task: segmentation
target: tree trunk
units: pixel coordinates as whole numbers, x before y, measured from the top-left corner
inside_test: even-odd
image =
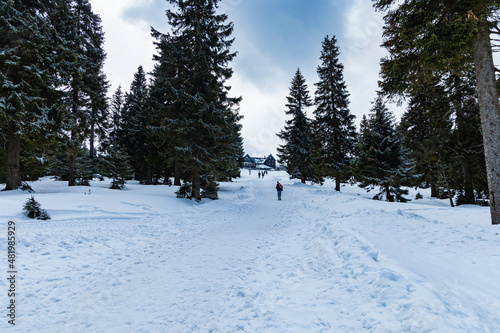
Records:
[[[180,174],[179,167],[179,162],[176,160],[174,163],[174,186],[181,186]]]
[[[163,184],[167,184],[169,183],[169,179],[171,175],[171,169],[169,167],[165,167],[164,174],[164,179]]]
[[[495,83],[495,72],[490,41],[488,22],[485,15],[480,18],[479,27],[474,50],[474,60],[477,84],[477,88],[485,155],[489,191],[490,209],[492,224],[500,224],[500,206],[496,201],[500,196],[500,107]]]
[[[429,179],[431,191],[431,198],[437,198],[438,196],[438,191],[435,180],[435,179],[436,178],[431,175],[429,175]],[[434,172],[434,170],[430,171],[433,172]]]
[[[94,141],[95,131],[95,123],[94,125],[92,122],[91,127],[89,142],[89,150],[91,160],[93,158],[94,158],[96,154],[95,153]]]
[[[474,204],[475,202],[474,194],[473,181],[473,176],[470,170],[470,168],[469,164],[467,160],[462,160],[461,162],[463,178],[464,180],[464,198],[467,204]]]
[[[450,204],[451,207],[455,207],[455,205],[453,201],[453,197],[450,185],[447,178],[445,176],[445,181],[446,185],[449,198]]]
[[[77,136],[77,131],[76,127],[78,123],[77,117],[78,111],[78,99],[79,101],[78,94],[79,90],[73,87],[72,96],[72,102],[71,111],[74,122],[70,131],[69,145],[68,154],[69,152],[68,165],[69,169],[68,174],[68,186],[75,186],[75,178],[76,158],[79,148]]]
[[[147,165],[146,170],[146,177],[145,184],[150,185],[153,183],[152,178],[152,167],[149,165]]]
[[[394,202],[394,197],[391,193],[390,191],[390,187],[391,186],[387,185],[385,187],[387,199],[390,202]]]
[[[76,155],[73,150],[73,149],[70,148],[69,154],[68,165],[69,168],[68,173],[68,186],[74,186],[75,184],[75,177],[76,159]]]
[[[199,170],[198,168],[195,168],[192,173],[192,196],[195,200],[200,201],[201,199],[201,184]]]
[[[340,172],[338,171],[336,171],[335,182],[335,190],[339,192],[340,192],[341,183],[340,180]]]
[[[7,159],[6,182],[6,186],[4,190],[12,190],[17,189],[21,185],[20,168],[19,164],[21,148],[21,143],[19,138],[13,133],[9,133],[7,136]]]
[[[456,123],[458,135],[458,140],[461,142],[467,142],[468,138],[464,117],[464,111],[462,105],[462,100],[463,98],[460,85],[460,80],[457,75],[453,75],[453,82],[456,91],[452,101],[455,105],[456,113]],[[471,204],[475,203],[474,196],[473,183],[473,179],[472,175],[470,171],[470,167],[467,158],[468,153],[462,152],[465,156],[461,158],[460,162],[462,171],[464,192],[464,203]]]

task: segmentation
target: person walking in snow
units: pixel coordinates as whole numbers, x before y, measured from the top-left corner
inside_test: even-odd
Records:
[[[283,190],[283,188],[282,183],[281,185],[279,181],[277,181],[276,189],[277,191],[278,196],[278,200],[281,200],[281,194]]]

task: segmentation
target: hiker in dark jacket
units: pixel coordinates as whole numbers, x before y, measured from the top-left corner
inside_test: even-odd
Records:
[[[279,181],[277,181],[276,189],[277,191],[278,196],[278,200],[281,200],[281,194],[283,190],[283,188],[282,183],[281,185]]]

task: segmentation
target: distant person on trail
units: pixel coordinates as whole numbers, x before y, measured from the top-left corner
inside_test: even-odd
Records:
[[[258,177],[260,180],[261,175],[260,170],[258,173]]]
[[[283,188],[282,183],[281,185],[279,181],[277,181],[276,189],[277,191],[278,196],[278,200],[281,200],[281,194],[283,190]]]

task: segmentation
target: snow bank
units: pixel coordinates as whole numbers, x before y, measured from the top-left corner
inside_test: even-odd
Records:
[[[498,227],[490,226],[489,208],[472,206],[448,207],[447,202],[428,198],[408,203],[377,202],[369,199],[370,195],[355,186],[344,186],[338,194],[330,182],[322,186],[301,184],[281,172],[271,172],[263,179],[242,172],[243,178],[230,183],[222,183],[218,201],[204,200],[200,203],[175,198],[175,187],[142,185],[132,182],[122,191],[106,189],[108,183],[93,182],[91,187],[67,187],[65,183],[45,179],[31,184],[35,191],[35,198],[53,219],[48,221],[29,220],[22,215],[22,205],[31,196],[23,191],[0,192],[0,220],[4,226],[4,236],[0,236],[0,266],[7,272],[7,220],[15,220],[17,229],[18,301],[16,327],[10,327],[5,316],[0,322],[0,329],[15,332],[409,332],[500,332],[500,289],[496,283],[500,274],[500,239]],[[7,306],[7,279],[1,279],[0,285],[2,305]],[[277,201],[275,186],[277,179],[284,184],[283,201]]]

